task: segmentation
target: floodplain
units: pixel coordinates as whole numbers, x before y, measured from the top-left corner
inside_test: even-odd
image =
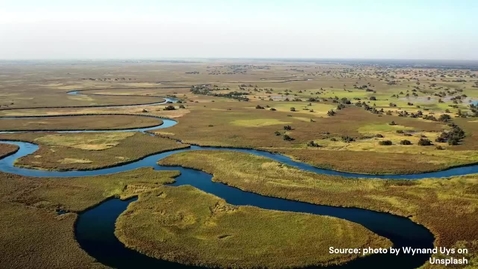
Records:
[[[395,65],[383,63],[259,60],[182,61],[164,61],[80,63],[74,64],[40,62],[33,64],[10,62],[0,63],[0,140],[29,142],[39,146],[38,150],[14,161],[14,167],[50,171],[96,170],[111,167],[120,167],[158,153],[189,148],[195,145],[207,147],[251,149],[280,154],[317,167],[341,172],[378,175],[402,175],[444,170],[478,164],[478,71],[472,67]],[[43,268],[62,268],[67,267],[100,268],[107,267],[82,249],[75,238],[75,224],[81,214],[108,199],[138,197],[118,218],[114,233],[125,246],[147,256],[180,264],[227,268],[283,268],[325,265],[344,265],[362,257],[330,255],[324,251],[332,244],[344,247],[390,247],[390,241],[357,223],[335,217],[269,210],[250,206],[235,206],[222,199],[191,186],[169,186],[180,173],[175,167],[193,168],[213,175],[212,180],[248,192],[318,205],[363,209],[397,215],[423,226],[434,235],[433,246],[467,248],[470,264],[452,268],[474,268],[478,266],[478,235],[476,230],[478,207],[478,178],[476,174],[415,180],[397,179],[350,178],[307,172],[264,157],[224,150],[197,151],[193,149],[169,155],[158,162],[163,166],[172,166],[170,171],[157,171],[144,167],[115,174],[68,178],[38,178],[0,172],[1,252],[8,258],[0,260],[1,268],[27,268],[35,264]],[[19,149],[15,146],[0,142],[0,156],[9,156]],[[446,268],[423,262],[422,268]],[[175,125],[163,126],[164,120],[174,120]]]

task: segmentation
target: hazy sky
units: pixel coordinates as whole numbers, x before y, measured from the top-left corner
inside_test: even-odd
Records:
[[[478,60],[478,0],[417,0],[413,1],[403,0],[323,0],[243,0],[239,1],[225,0],[136,0],[132,1],[116,0],[57,0],[0,0],[0,59],[49,59],[142,58],[237,57],[260,58],[350,58],[449,59]]]

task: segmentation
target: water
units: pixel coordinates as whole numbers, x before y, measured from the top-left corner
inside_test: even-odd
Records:
[[[256,150],[225,148],[204,147],[194,146],[189,149],[181,149],[157,154],[126,164],[108,168],[84,171],[46,171],[16,167],[13,165],[16,159],[32,153],[38,150],[38,146],[31,143],[15,141],[0,141],[0,143],[13,144],[19,146],[19,150],[15,153],[0,160],[0,171],[34,177],[78,177],[111,174],[143,167],[152,167],[156,170],[178,170],[181,174],[171,186],[190,185],[224,199],[229,203],[235,205],[249,205],[267,209],[294,212],[299,212],[336,217],[358,223],[375,233],[391,240],[396,248],[403,246],[425,248],[433,247],[434,236],[424,227],[406,218],[364,209],[323,206],[264,196],[244,191],[219,183],[212,182],[210,174],[192,169],[180,167],[165,167],[157,164],[158,160],[179,152],[194,150],[217,150],[228,151],[232,150],[266,157],[307,171],[353,177],[354,174],[321,169],[302,163],[294,161],[285,156]],[[120,268],[155,268],[159,266],[165,266],[169,268],[182,268],[186,266],[153,259],[126,248],[114,235],[114,222],[132,200],[126,201],[111,199],[80,214],[75,229],[75,234],[79,244],[90,255],[99,261],[109,266]],[[416,268],[425,262],[429,256],[425,255],[412,256],[408,255],[373,255],[358,259],[336,268],[381,268],[385,266],[389,268]],[[408,178],[411,176],[415,179],[422,174],[393,176],[390,177]]]
[[[155,154],[124,164],[113,167],[94,170],[80,171],[47,171],[17,167],[13,165],[16,159],[33,153],[38,150],[38,145],[26,142],[0,140],[0,143],[17,145],[19,149],[15,153],[0,159],[0,171],[31,177],[79,177],[112,174],[131,170],[143,167],[152,167],[156,170],[177,170],[182,173],[171,186],[190,185],[219,197],[234,205],[249,205],[267,209],[291,212],[299,212],[336,217],[360,224],[375,233],[391,240],[395,248],[399,248],[403,246],[425,248],[433,247],[434,236],[424,227],[406,218],[364,209],[323,206],[264,196],[244,191],[219,183],[212,182],[210,174],[192,169],[180,167],[166,167],[158,165],[158,161],[173,154],[193,150],[214,150],[242,152],[268,158],[309,172],[351,178],[373,178],[414,180],[433,177],[438,178],[478,173],[478,165],[474,165],[452,168],[447,170],[427,173],[399,175],[367,175],[343,172],[318,168],[311,165],[292,160],[288,157],[281,155],[253,149],[221,148],[193,146],[189,148]],[[188,266],[150,258],[126,247],[114,236],[115,222],[118,217],[134,199],[126,201],[111,199],[80,214],[75,227],[75,236],[81,247],[90,255],[105,265],[118,268],[184,268]],[[429,255],[419,255],[415,256],[405,255],[396,256],[392,255],[373,255],[361,258],[344,265],[330,268],[415,268],[428,261]],[[108,130],[112,132],[125,131],[133,131],[142,132],[171,127],[177,123],[173,120],[163,119],[163,124],[158,126],[125,130]],[[96,132],[100,130],[61,131],[68,133]]]
[[[320,174],[350,178],[372,178],[402,180],[415,180],[427,178],[440,178],[473,174],[478,173],[478,165],[476,164],[452,168],[434,172],[411,174],[383,175],[374,175],[351,173],[319,168],[302,162],[295,161],[284,155],[251,149],[245,149],[218,147],[211,147],[191,146],[190,148],[174,150],[151,155],[126,164],[102,169],[81,171],[48,171],[24,168],[14,166],[15,160],[32,153],[38,150],[38,145],[27,142],[0,140],[0,143],[16,145],[20,148],[17,152],[0,160],[0,171],[26,176],[37,177],[75,177],[101,175],[110,174],[127,171],[143,167],[154,167],[157,169],[163,169],[172,170],[167,167],[162,167],[157,165],[157,161],[173,154],[193,150],[200,150],[233,151],[246,153],[264,157],[283,163],[302,170]],[[126,131],[143,130],[141,131],[161,129],[177,123],[166,119],[164,124],[156,127],[135,129]],[[71,133],[90,132],[88,131],[65,131]],[[113,132],[116,130],[109,130]]]
[[[177,124],[177,122],[173,120],[150,115],[134,115],[136,116],[149,117],[161,119],[162,123],[158,125],[142,128],[118,129],[101,129],[79,130],[57,130],[59,129],[51,130],[42,130],[34,131],[36,130],[19,131],[0,131],[0,134],[25,133],[39,133],[44,132],[67,133],[95,133],[100,132],[104,133],[117,132],[139,132],[144,133],[148,131],[153,131],[158,129],[162,129],[171,127]],[[51,116],[0,116],[0,119],[13,119],[17,118],[28,119],[44,118],[49,117],[64,117],[65,115],[55,115]],[[100,113],[95,115],[101,115]],[[80,114],[75,116],[81,116]]]
[[[229,203],[235,205],[251,205],[266,209],[294,212],[299,212],[336,217],[358,223],[375,233],[391,240],[395,248],[406,246],[410,247],[427,248],[433,247],[433,235],[424,227],[413,222],[406,218],[396,216],[389,214],[354,208],[345,208],[316,205],[300,202],[264,196],[240,190],[220,183],[211,182],[212,175],[192,169],[177,167],[165,167],[157,166],[156,170],[178,170],[182,173],[171,186],[190,185],[224,199]],[[111,199],[99,205],[80,214],[76,225],[75,234],[78,242],[85,251],[102,263],[117,268],[156,268],[163,265],[169,268],[190,268],[188,266],[162,261],[145,256],[127,248],[114,236],[115,222],[118,216],[126,209],[127,205],[135,200],[122,201],[118,199]],[[429,255],[419,255],[415,256],[403,255],[399,256],[391,255],[372,255],[367,257],[354,260],[344,265],[327,268],[392,268],[402,269],[418,267],[428,260]]]

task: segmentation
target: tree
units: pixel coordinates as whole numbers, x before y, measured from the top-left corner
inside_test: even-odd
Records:
[[[438,120],[443,122],[447,122],[451,120],[451,116],[447,114],[442,114],[438,119]]]

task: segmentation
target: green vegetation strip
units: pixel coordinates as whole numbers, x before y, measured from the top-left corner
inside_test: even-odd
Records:
[[[152,257],[183,263],[212,267],[231,268],[255,268],[259,266],[269,268],[286,268],[320,264],[335,264],[350,260],[358,256],[328,253],[329,246],[334,246],[339,248],[384,247],[391,247],[391,242],[372,233],[360,225],[336,218],[297,213],[291,213],[267,210],[246,206],[235,207],[228,204],[223,200],[189,186],[173,187],[166,186],[151,192],[141,194],[138,201],[130,205],[117,221],[115,234],[127,246]]]

